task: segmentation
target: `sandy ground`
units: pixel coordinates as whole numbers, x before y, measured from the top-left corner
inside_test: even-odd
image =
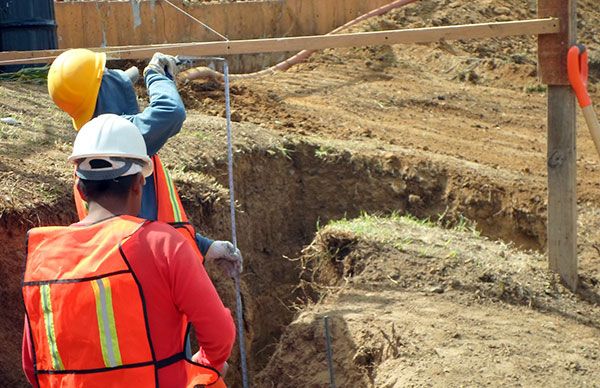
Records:
[[[303,256],[305,286],[312,301],[287,328],[269,365],[258,377],[257,386],[284,387],[294,385],[309,387],[326,387],[330,378],[327,367],[324,316],[330,319],[336,383],[340,386],[406,387],[427,386],[595,386],[600,375],[597,365],[599,339],[598,335],[600,311],[597,305],[575,298],[546,272],[543,256],[535,253],[522,253],[504,244],[483,239],[467,227],[451,231],[410,219],[363,216],[358,219],[339,221],[321,230]]]

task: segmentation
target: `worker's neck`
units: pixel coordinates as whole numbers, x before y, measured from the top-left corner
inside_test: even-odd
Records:
[[[137,216],[137,212],[130,206],[129,201],[118,201],[111,198],[95,201],[90,201],[88,204],[88,214],[81,222],[88,224],[94,223],[113,217],[123,215]]]

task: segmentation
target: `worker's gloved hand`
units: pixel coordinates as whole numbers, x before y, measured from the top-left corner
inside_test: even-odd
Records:
[[[144,70],[143,75],[146,76],[147,71],[152,70],[157,72],[170,78],[174,80],[178,72],[177,61],[174,56],[167,55],[157,52],[153,56],[148,65]]]
[[[215,262],[224,272],[224,273],[233,278],[239,275],[243,269],[243,258],[240,250],[235,248],[232,243],[225,241],[214,241],[210,246],[205,256],[205,260]]]

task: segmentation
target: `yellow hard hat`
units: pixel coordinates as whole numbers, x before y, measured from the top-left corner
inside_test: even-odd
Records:
[[[58,107],[70,115],[73,120],[74,127],[78,130],[92,118],[94,112],[106,62],[106,53],[98,53],[85,49],[71,49],[64,52],[56,58],[49,69],[48,78],[48,88],[50,96]]]

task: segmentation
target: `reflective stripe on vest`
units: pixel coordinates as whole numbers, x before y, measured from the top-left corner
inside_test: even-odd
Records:
[[[139,240],[140,232],[146,221],[134,217],[120,216],[91,226],[34,228],[28,234],[28,251],[23,283],[23,296],[34,355],[35,373],[41,387],[86,387],[123,386],[156,387],[158,383],[158,369],[179,362],[185,362],[184,369],[189,381],[202,381],[206,386],[220,387],[224,386],[217,370],[185,360],[183,344],[180,352],[164,360],[156,360],[152,344],[143,290],[130,266],[126,255],[133,256],[144,242]],[[179,334],[179,327],[173,329]]]
[[[158,154],[151,157],[153,162],[154,170],[153,172],[157,205],[157,220],[168,223],[174,227],[191,242],[197,254],[204,259],[200,251],[199,251],[195,237],[196,233],[194,228],[189,221],[180,199],[176,188],[168,171],[162,163]]]
[[[182,214],[183,210],[178,201],[178,196],[177,196],[173,182],[169,172],[161,166],[163,169],[163,173],[165,177],[165,181],[168,189],[169,197],[170,211],[172,214],[172,218],[174,223],[178,223],[183,222]]]
[[[102,278],[91,282],[95,297],[96,307],[103,359],[106,367],[113,367],[122,365],[121,357],[116,329],[112,299],[110,282],[110,278]]]
[[[178,195],[177,190],[168,171],[162,163],[158,154],[151,157],[154,167],[154,172],[153,170],[157,204],[158,220],[173,224],[185,223],[189,222]]]
[[[44,283],[40,288],[41,303],[43,314],[44,325],[53,368],[56,370],[64,370],[64,366],[57,348],[55,331],[54,326],[54,320],[51,301],[50,289],[50,285]]]

